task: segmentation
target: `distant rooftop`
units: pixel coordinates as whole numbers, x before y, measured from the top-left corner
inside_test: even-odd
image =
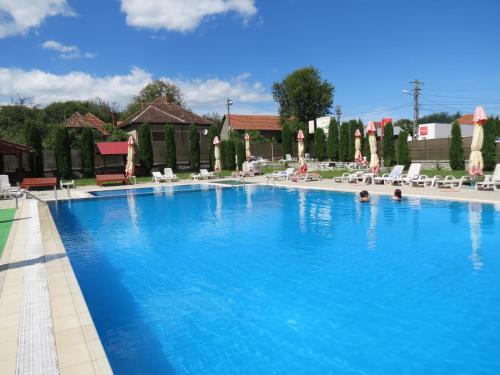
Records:
[[[271,131],[281,131],[281,126],[279,120],[279,116],[273,115],[244,115],[230,114],[230,124],[232,129],[239,130],[248,130]],[[225,115],[223,121],[228,117]]]
[[[86,113],[85,115],[82,115],[78,112],[76,112],[65,122],[65,126],[69,128],[92,128],[98,131],[102,134],[107,135],[108,133],[104,128],[105,122],[100,119],[94,115],[90,113]]]

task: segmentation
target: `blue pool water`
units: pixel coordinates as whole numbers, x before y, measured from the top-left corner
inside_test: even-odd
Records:
[[[500,374],[500,212],[492,205],[411,199],[398,203],[384,197],[372,197],[371,203],[358,203],[355,194],[254,186],[213,188],[189,192],[169,189],[135,195],[130,190],[122,197],[83,200],[53,205],[51,210],[111,364],[117,374]]]

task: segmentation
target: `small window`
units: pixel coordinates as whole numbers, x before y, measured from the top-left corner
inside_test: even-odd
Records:
[[[160,142],[165,141],[165,133],[163,132],[152,132],[152,140],[156,142]]]

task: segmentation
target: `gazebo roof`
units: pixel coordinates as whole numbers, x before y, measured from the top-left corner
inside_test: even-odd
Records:
[[[98,142],[96,144],[98,148],[101,155],[127,155],[128,151],[128,143],[126,142]]]
[[[18,154],[19,152],[26,153],[32,153],[35,151],[32,147],[25,145],[12,142],[5,139],[0,138],[0,154]]]

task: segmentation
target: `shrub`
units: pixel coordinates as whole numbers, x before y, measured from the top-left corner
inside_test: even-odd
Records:
[[[323,129],[319,128],[317,128],[315,133],[314,136],[315,146],[315,150],[316,158],[320,160],[321,161],[325,159],[327,155],[326,154],[327,152],[326,147],[327,149],[325,134]]]
[[[224,148],[225,152],[224,153],[224,169],[232,170],[235,169],[235,148],[234,141],[232,140],[227,140],[229,141],[225,141]]]
[[[233,140],[234,144],[235,152],[238,158],[237,157],[238,163],[238,167],[241,171],[243,162],[246,160],[245,145],[244,141],[240,140],[242,139],[236,139],[238,140]]]
[[[349,148],[348,143],[349,145],[349,124],[347,123],[343,123],[340,128],[339,145],[339,160],[342,161],[349,161],[348,156]]]
[[[165,162],[166,166],[177,170],[176,148],[175,139],[175,130],[172,124],[167,124],[165,127]]]
[[[487,122],[483,126],[484,134],[484,138],[483,142],[482,151],[484,166],[484,170],[489,171],[494,170],[496,163],[496,142],[495,144],[496,136],[496,122],[494,118],[489,118]]]
[[[371,155],[369,142],[369,138],[368,133],[367,133],[364,138],[364,146],[363,148],[364,152],[364,156],[366,156],[367,163],[371,161]]]
[[[209,157],[210,169],[213,170],[215,165],[215,156],[214,151],[215,147],[213,143],[214,138],[219,135],[218,134],[218,128],[216,124],[210,126],[208,135],[209,141]]]
[[[25,124],[24,135],[25,143],[34,149],[33,153],[29,155],[29,163],[31,172],[34,177],[39,177],[43,176],[43,156],[42,139],[42,135],[39,126],[32,120],[27,120]]]
[[[226,153],[225,155],[226,149],[226,145],[227,141],[223,140],[225,141],[221,141],[220,145],[220,149],[221,165],[222,169],[227,169],[226,166]]]
[[[384,129],[383,148],[384,162],[384,166],[391,166],[395,165],[394,143],[393,132],[393,127],[392,123],[386,124]]]
[[[81,136],[81,141],[80,146],[82,162],[83,175],[86,177],[91,177],[94,175],[95,167],[95,159],[94,138],[94,134],[91,128],[83,128]]]
[[[330,120],[328,136],[327,145],[327,155],[330,160],[338,160],[339,149],[339,132],[338,125],[335,119]]]
[[[139,158],[141,166],[145,169],[146,174],[150,174],[153,163],[153,150],[152,146],[151,133],[149,124],[145,123],[146,124],[141,125],[138,132],[138,144]]]
[[[351,120],[350,122],[349,120],[348,132],[347,159],[348,161],[352,161],[354,160],[355,150],[355,131],[357,127],[357,123],[356,120]]]
[[[402,131],[399,133],[398,140],[398,152],[397,161],[399,165],[409,166],[409,157],[408,144],[407,140],[408,138],[408,134],[406,131]]]
[[[57,169],[57,176],[61,179],[66,179],[70,177],[72,172],[71,157],[70,141],[68,131],[68,129],[63,127],[55,127],[54,145],[54,149],[56,161]]]
[[[200,136],[196,125],[191,124],[189,130],[189,161],[190,167],[192,171],[198,171],[200,168]]]
[[[284,123],[282,127],[282,146],[283,156],[284,158],[286,154],[291,154],[292,152],[292,137],[291,130],[288,123]]]
[[[454,170],[464,170],[465,167],[464,156],[463,142],[461,134],[461,130],[460,126],[458,122],[454,122],[452,126],[451,138],[451,142],[449,150],[449,159],[450,167]]]

